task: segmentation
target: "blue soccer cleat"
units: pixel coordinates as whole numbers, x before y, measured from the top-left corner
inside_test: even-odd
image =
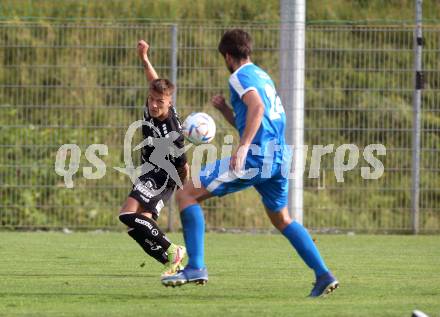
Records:
[[[180,270],[176,273],[172,275],[167,276],[163,276],[161,279],[162,284],[167,287],[170,286],[174,287],[189,283],[194,283],[198,285],[205,285],[208,281],[208,273],[206,268],[200,269],[194,269],[188,266],[187,266],[182,270]]]
[[[339,283],[335,277],[333,276],[331,272],[328,272],[318,277],[310,294],[309,297],[322,297],[327,295],[331,293],[337,288],[339,287]]]

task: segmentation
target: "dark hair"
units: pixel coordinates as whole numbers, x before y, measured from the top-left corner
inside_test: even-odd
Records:
[[[252,52],[252,41],[251,37],[248,33],[243,30],[239,29],[233,29],[225,32],[222,37],[218,46],[219,52],[225,57],[227,53],[232,56],[234,59],[239,60],[248,58]]]
[[[158,78],[150,82],[150,87],[149,85],[150,90],[154,90],[156,92],[161,94],[172,95],[174,91],[175,87],[172,82],[167,79],[162,79]]]

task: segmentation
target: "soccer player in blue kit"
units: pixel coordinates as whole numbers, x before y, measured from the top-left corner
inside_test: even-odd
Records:
[[[248,33],[238,28],[226,32],[221,38],[218,49],[224,58],[226,66],[231,74],[229,81],[231,108],[226,103],[222,96],[215,96],[212,100],[214,107],[220,111],[228,122],[239,131],[240,141],[238,146],[229,158],[219,160],[212,164],[208,164],[200,174],[201,187],[197,188],[192,181],[185,184],[183,188],[177,192],[176,196],[179,206],[184,237],[189,259],[187,266],[176,273],[162,278],[162,284],[166,286],[178,286],[188,283],[205,284],[208,280],[208,273],[204,261],[204,233],[205,229],[204,216],[199,202],[214,196],[221,196],[253,186],[261,196],[266,212],[272,223],[290,242],[302,259],[315,273],[316,281],[309,297],[316,297],[328,294],[337,288],[339,284],[326,265],[307,230],[299,223],[291,219],[288,212],[288,180],[284,173],[286,160],[290,163],[290,151],[285,144],[284,134],[286,119],[283,107],[272,80],[266,72],[251,62],[252,40]],[[272,155],[267,155],[272,149]],[[274,151],[275,145],[278,150]]]

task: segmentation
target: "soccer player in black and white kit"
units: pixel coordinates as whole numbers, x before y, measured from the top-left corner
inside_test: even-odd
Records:
[[[149,92],[144,111],[143,119],[147,124],[142,126],[143,144],[141,158],[142,163],[151,163],[156,167],[148,171],[138,178],[120,211],[119,220],[128,226],[128,233],[143,249],[149,255],[167,267],[164,275],[173,274],[178,270],[186,252],[185,247],[173,244],[166,236],[158,226],[156,222],[162,209],[171,196],[177,184],[170,173],[174,171],[182,183],[186,180],[189,170],[185,154],[176,157],[170,154],[163,158],[161,166],[172,166],[167,171],[157,166],[157,158],[153,159],[155,148],[155,141],[163,142],[164,140],[169,142],[171,133],[178,133],[178,137],[172,139],[176,150],[184,148],[184,138],[181,132],[181,126],[172,102],[172,97],[175,86],[168,80],[159,78],[148,58],[149,44],[142,40],[138,42],[137,51],[144,66],[144,70],[149,84]]]

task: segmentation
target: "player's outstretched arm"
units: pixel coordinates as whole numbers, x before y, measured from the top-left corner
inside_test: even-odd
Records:
[[[149,60],[148,56],[149,44],[143,40],[139,40],[137,48],[138,55],[144,67],[144,71],[148,82],[150,82],[158,78],[159,78],[154,68]]]
[[[221,112],[224,117],[231,125],[235,127],[235,123],[234,114],[231,108],[227,105],[224,97],[220,95],[216,95],[214,96],[213,96],[211,101],[212,101],[213,106]]]

